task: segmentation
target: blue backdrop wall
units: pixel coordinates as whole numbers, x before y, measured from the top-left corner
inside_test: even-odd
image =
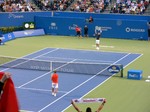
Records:
[[[22,13],[0,13],[0,27],[4,27],[15,26],[22,26],[24,22],[29,22],[34,21],[34,16],[37,15],[47,16],[51,16],[51,12],[43,12],[45,13],[41,12],[24,12]]]
[[[36,28],[42,28],[44,29],[46,34],[61,35],[76,35],[75,29],[76,25],[82,28],[82,35],[84,34],[83,30],[85,25],[87,25],[89,29],[89,31],[88,33],[90,37],[94,37],[96,27],[101,27],[103,32],[102,35],[102,37],[107,38],[115,38],[130,39],[134,39],[147,40],[148,38],[147,25],[147,21],[131,20],[127,20],[105,19],[94,19],[94,22],[90,23],[85,20],[85,18],[78,18],[56,17],[40,17],[36,16],[35,19]]]
[[[126,15],[106,14],[102,14],[84,13],[62,12],[25,12],[21,13],[1,13],[0,16],[0,27],[18,26],[22,26],[24,22],[28,22],[35,21],[36,25],[36,28],[44,28],[46,34],[66,35],[75,35],[75,25],[81,26],[82,30],[82,34],[84,25],[87,25],[89,28],[89,36],[94,36],[94,31],[96,26],[98,26],[102,27],[103,32],[102,37],[107,38],[114,38],[133,39],[137,39],[148,40],[148,29],[147,22],[150,22],[150,16],[130,15]],[[89,23],[85,20],[91,16],[95,19],[93,23]]]

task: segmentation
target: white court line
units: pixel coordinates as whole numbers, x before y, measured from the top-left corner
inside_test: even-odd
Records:
[[[104,83],[110,79],[113,75],[111,76],[101,83],[91,90],[87,93],[80,98],[83,98],[84,97],[91,92],[97,88]],[[143,55],[142,53],[141,55],[136,58],[128,64],[125,66],[123,67],[125,68],[130,64],[135,61]],[[70,105],[63,110],[60,112],[63,112],[69,108],[69,107],[73,105]],[[130,54],[131,54],[131,53],[130,52]],[[115,74],[114,73],[114,75],[115,75]]]
[[[114,46],[110,46],[100,45],[100,47],[109,48],[114,48]],[[91,45],[94,47],[96,47],[96,45]]]
[[[95,75],[91,77],[85,81],[74,88],[67,93],[63,95],[54,101],[44,107],[40,110],[37,112],[41,112],[56,102],[64,97],[78,88],[87,82],[91,80],[98,75],[108,68],[109,66],[105,68]],[[115,62],[112,64],[114,64],[125,58],[129,55],[131,54],[130,53],[126,54],[126,55]]]
[[[89,50],[83,49],[77,49],[65,48],[59,48],[61,49],[65,50],[64,49],[69,50],[80,51],[84,51],[82,50],[86,51],[97,52],[99,52],[99,51],[95,50],[91,50],[87,49]],[[101,52],[106,53],[106,52],[110,53],[114,53],[119,54],[117,53],[121,54],[119,53],[125,53],[126,54],[130,52],[120,52],[114,51],[116,52],[112,51],[103,51],[101,50],[100,52],[103,53]],[[141,54],[139,53],[133,53],[136,54]]]
[[[99,61],[100,62],[111,63],[115,61],[110,61],[98,60],[94,60],[84,59],[80,59],[76,58],[76,60],[86,61],[92,61],[93,64],[93,60],[94,61],[98,62]],[[43,57],[51,59],[51,58],[56,59],[75,59],[73,58],[67,58],[55,57],[41,56]],[[60,62],[60,61],[59,60],[59,62]],[[62,60],[62,62],[63,62],[63,61]],[[84,62],[83,61],[83,63],[84,63]],[[88,62],[88,63],[89,63],[90,62]],[[94,62],[94,63],[95,63],[96,62]]]
[[[23,84],[18,87],[19,88],[20,88],[30,83],[31,83],[36,80],[42,77],[47,76],[45,75],[52,73],[50,72],[52,71],[48,72],[32,80],[28,81],[28,82]]]
[[[21,87],[23,88],[16,87],[14,88],[27,90],[40,91],[51,92],[51,90],[41,89],[31,88]],[[57,92],[62,93],[67,93],[67,91],[60,91],[60,90]]]
[[[42,56],[47,54],[50,53],[51,53],[58,50],[60,48],[56,48],[56,49],[50,51],[42,54],[33,58],[30,59],[35,59]]]

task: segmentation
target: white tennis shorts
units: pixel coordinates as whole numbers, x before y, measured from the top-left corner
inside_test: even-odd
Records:
[[[58,83],[52,83],[52,88],[58,88]]]
[[[96,40],[96,44],[100,44],[100,40]]]

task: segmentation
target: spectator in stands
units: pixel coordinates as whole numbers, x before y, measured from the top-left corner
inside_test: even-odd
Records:
[[[73,6],[69,9],[72,11],[81,12],[94,13],[98,13],[103,12],[105,8],[106,8],[109,3],[108,4],[109,0],[77,0],[77,2],[73,3]]]
[[[91,23],[94,21],[92,16],[90,16],[89,21]]]
[[[142,0],[138,1],[140,0],[135,1],[129,0],[124,0],[120,1],[122,0],[117,0],[115,5],[114,6],[113,8],[112,6],[110,13],[116,13],[131,14],[141,14],[139,15],[144,14],[145,11],[149,4],[146,0]]]
[[[5,12],[25,12],[26,11],[31,12],[35,11],[35,7],[34,9],[33,4],[25,2],[26,1],[17,1],[19,2],[11,0],[10,1],[6,1],[2,4],[1,5],[2,11]]]
[[[70,6],[73,1],[74,0],[43,0],[45,1],[41,0],[43,1],[39,0],[35,0],[36,5],[42,10],[45,11],[64,11]]]

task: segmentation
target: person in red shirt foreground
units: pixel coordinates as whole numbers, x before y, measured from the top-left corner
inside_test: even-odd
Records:
[[[105,102],[106,104],[106,99],[104,99],[102,103],[98,108],[96,111],[93,112],[99,112],[103,109]],[[71,103],[77,112],[82,112],[76,105],[74,101],[72,99]],[[89,107],[87,107],[86,110],[86,112],[92,112],[92,109]]]
[[[0,72],[0,73],[2,76],[1,80],[0,78],[0,93],[1,93],[1,92],[3,89],[3,88],[5,81],[11,77],[11,74],[7,72],[3,73],[5,72]],[[1,95],[1,94],[0,94],[0,95]]]
[[[0,72],[0,112],[19,112],[19,106],[17,97],[14,84],[11,78],[11,74],[8,72]]]
[[[52,87],[52,95],[56,96],[56,95],[58,91],[58,75],[56,71],[57,70],[54,70],[52,76],[51,74]]]

